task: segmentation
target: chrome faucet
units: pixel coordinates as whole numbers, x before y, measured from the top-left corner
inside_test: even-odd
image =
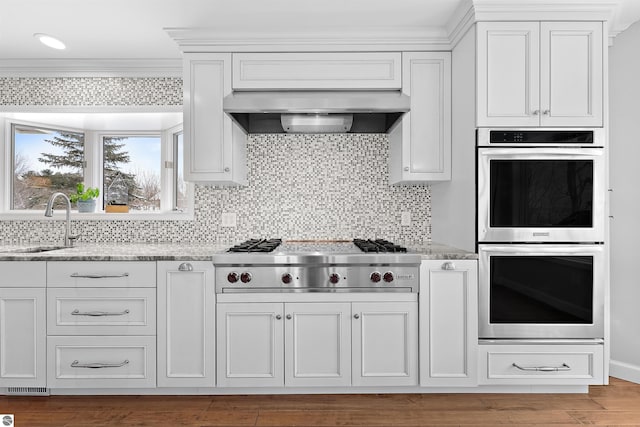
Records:
[[[70,218],[71,204],[69,198],[65,194],[60,192],[55,192],[57,193],[52,194],[47,203],[44,213],[45,217],[53,217],[53,205],[55,200],[58,196],[62,196],[66,202],[66,224],[64,240],[64,247],[73,247],[75,240],[79,238],[79,235],[71,236],[71,227]]]

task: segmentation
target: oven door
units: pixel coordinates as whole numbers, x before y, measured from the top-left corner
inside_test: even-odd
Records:
[[[604,238],[604,154],[602,148],[524,148],[478,148],[478,197],[477,202],[478,242],[602,242]]]
[[[479,245],[479,338],[564,338],[569,339],[604,338],[604,296],[605,292],[604,255],[604,245],[565,245],[519,244],[506,246],[498,245]]]

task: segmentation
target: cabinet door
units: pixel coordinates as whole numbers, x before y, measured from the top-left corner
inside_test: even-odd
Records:
[[[539,76],[540,71],[539,56],[539,32],[540,24],[536,22],[478,22],[477,27],[477,126],[540,126]]]
[[[217,369],[218,385],[224,387],[276,387],[284,385],[284,348],[283,303],[219,303],[217,307]]]
[[[541,71],[541,110],[541,126],[602,126],[603,94],[603,39],[601,22],[542,22],[541,27]]]
[[[447,52],[403,52],[403,92],[411,97],[411,109],[390,133],[390,183],[443,181],[451,179],[451,54]]]
[[[477,350],[478,344],[477,311],[477,260],[462,260],[450,261],[434,260],[432,261],[423,261],[421,266],[420,305],[420,382],[422,386],[477,386]]]
[[[0,288],[0,387],[46,387],[46,323],[45,288]]]
[[[184,92],[184,172],[186,180],[191,181],[221,184],[246,184],[246,169],[244,156],[246,141],[246,136],[223,111],[223,98],[231,92],[231,53],[188,54],[185,55],[183,82]]]
[[[215,299],[214,268],[210,262],[188,262],[172,261],[170,262],[158,262],[158,324],[157,328],[158,356],[158,370],[157,381],[159,387],[215,387]]]
[[[418,308],[416,302],[383,302],[379,303],[353,303],[352,308],[353,317],[352,322],[353,348],[352,373],[352,382],[354,386],[409,386],[418,384],[418,350],[417,346],[418,336]]]
[[[351,303],[286,303],[285,308],[285,385],[290,386],[349,386],[351,382]]]

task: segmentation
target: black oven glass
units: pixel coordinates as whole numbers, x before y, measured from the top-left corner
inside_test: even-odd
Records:
[[[490,261],[490,279],[489,300],[490,323],[519,323],[562,324],[593,324],[593,295],[594,291],[593,272],[593,256],[491,256]]]
[[[592,227],[593,221],[592,209],[594,164],[592,160],[490,160],[490,227]]]
[[[533,144],[537,145],[558,144],[571,144],[592,146],[594,143],[594,136],[593,131],[516,131],[496,130],[490,132],[490,143],[510,144],[516,146],[519,144]]]

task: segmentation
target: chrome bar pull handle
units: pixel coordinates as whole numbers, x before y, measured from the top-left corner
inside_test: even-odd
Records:
[[[73,310],[70,315],[79,316],[90,316],[94,317],[111,316],[121,316],[126,315],[130,313],[130,309],[125,309],[124,311],[120,312],[111,312],[97,311],[85,312],[81,312],[77,309]]]
[[[193,271],[193,265],[190,263],[184,262],[179,265],[178,270],[182,272],[189,272]]]
[[[74,360],[70,366],[74,368],[87,368],[91,369],[110,368],[115,368],[124,366],[129,364],[129,360],[124,360],[123,362],[119,363],[81,363],[77,360]]]
[[[109,275],[110,274],[86,274],[74,273],[70,275],[70,277],[75,278],[87,278],[92,279],[113,278],[119,278],[128,277],[129,273],[125,272],[125,273]]]
[[[524,371],[531,371],[548,372],[567,371],[571,370],[570,366],[564,363],[560,366],[540,366],[526,367],[520,366],[515,362],[511,365],[518,369]]]

